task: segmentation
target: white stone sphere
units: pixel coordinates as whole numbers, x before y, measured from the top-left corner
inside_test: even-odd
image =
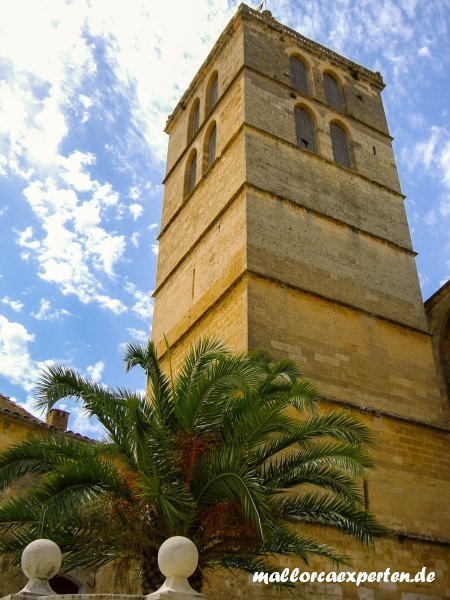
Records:
[[[44,539],[39,539],[30,543],[23,551],[21,561],[22,569],[25,575],[30,579],[42,579],[46,580],[50,579],[56,575],[61,567],[62,559],[61,551],[57,544],[50,540]]]
[[[161,546],[158,553],[158,564],[161,572],[166,578],[175,576],[188,578],[194,572],[198,564],[198,551],[194,543],[186,537],[180,536],[175,536],[166,540]]]

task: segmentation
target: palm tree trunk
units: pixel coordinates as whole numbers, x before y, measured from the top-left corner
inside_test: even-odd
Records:
[[[152,549],[151,549],[144,552],[141,563],[141,584],[142,594],[146,595],[159,589],[165,581],[165,578],[159,569],[157,559],[157,551]]]
[[[145,552],[141,562],[141,584],[142,594],[146,595],[159,589],[165,581],[165,578],[159,569],[157,559],[157,550],[149,550]],[[188,582],[195,591],[201,593],[204,581],[203,572],[197,567],[193,574],[188,578]]]
[[[201,570],[197,567],[193,574],[188,578],[188,581],[190,585],[193,589],[199,593],[203,592],[202,591],[204,580],[203,574]]]

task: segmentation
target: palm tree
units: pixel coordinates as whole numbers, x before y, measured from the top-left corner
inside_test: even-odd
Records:
[[[105,439],[88,442],[56,432],[34,435],[0,454],[0,490],[4,490],[25,476],[33,476],[34,482],[26,494],[3,499],[0,505],[0,554],[17,552],[36,537],[49,537],[59,544],[65,554],[65,567],[99,567],[113,560],[123,564],[133,559],[140,562],[144,594],[157,588],[162,581],[155,562],[159,545],[171,535],[184,535],[196,542],[200,555],[195,587],[201,589],[204,567],[226,567],[250,572],[275,569],[278,555],[298,558],[306,562],[309,555],[320,555],[341,563],[347,557],[304,533],[302,524],[310,522],[330,525],[369,545],[385,530],[364,508],[360,482],[365,470],[373,466],[367,452],[372,440],[366,427],[346,412],[317,413],[318,390],[301,376],[291,360],[273,361],[265,351],[233,355],[215,340],[204,339],[188,351],[176,375],[163,373],[153,344],[128,343],[123,357],[126,372],[139,365],[147,376],[147,395],[106,387],[85,378],[69,368],[54,365],[41,372],[37,387],[38,406],[49,409],[62,398],[79,400],[89,416],[95,416],[105,428]]]

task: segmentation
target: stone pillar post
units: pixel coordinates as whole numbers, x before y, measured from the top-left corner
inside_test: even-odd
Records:
[[[204,596],[192,589],[188,582],[187,578],[193,574],[198,564],[198,552],[194,543],[187,538],[180,536],[175,536],[166,540],[161,546],[158,553],[158,565],[161,572],[167,578],[159,590],[146,596],[147,600],[162,600],[172,598],[175,600],[199,600],[204,599]]]

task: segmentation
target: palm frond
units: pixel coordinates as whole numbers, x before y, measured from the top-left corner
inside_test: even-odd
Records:
[[[187,385],[186,380],[177,378],[175,386],[175,409],[178,421],[183,429],[189,432],[199,429],[207,430],[218,426],[222,420],[223,414],[228,404],[233,398],[236,393],[240,393],[250,385],[257,383],[259,374],[255,365],[240,355],[230,357],[217,355],[206,363],[203,370],[198,370],[196,378]]]
[[[273,502],[281,516],[293,518],[300,521],[318,523],[336,527],[355,538],[359,542],[369,546],[373,544],[375,538],[387,535],[387,531],[375,518],[372,514],[364,510],[356,503],[350,503],[345,499],[318,493],[310,493],[303,495],[291,494],[285,497],[278,498]]]
[[[331,442],[318,442],[302,446],[299,451],[291,453],[287,456],[277,459],[274,464],[281,464],[286,471],[289,469],[304,468],[313,465],[328,465],[332,467],[341,469],[349,474],[353,477],[361,477],[365,469],[374,467],[372,460],[363,448],[343,442]],[[268,469],[270,473],[270,465]]]
[[[268,553],[299,558],[303,563],[308,564],[310,555],[315,555],[327,558],[337,564],[343,563],[348,561],[348,557],[336,553],[334,549],[327,545],[318,542],[312,538],[304,536],[299,532],[285,526],[280,522],[271,528],[270,532],[262,543],[258,547],[256,552],[264,554]]]
[[[263,474],[262,479],[265,485],[277,492],[285,491],[298,486],[305,485],[316,486],[322,489],[327,490],[348,500],[354,502],[363,502],[363,496],[361,490],[361,484],[346,473],[335,467],[328,464],[307,464],[300,467],[292,466],[288,457],[281,459],[275,463],[271,463],[267,469]]]
[[[147,388],[150,400],[159,416],[162,421],[167,423],[172,410],[172,405],[170,401],[171,394],[170,383],[168,379],[164,374],[159,364],[156,348],[153,342],[149,340],[146,345],[141,344],[138,342],[130,342],[125,346],[123,360],[126,373],[136,366],[141,366],[147,377]]]
[[[276,398],[270,401],[262,402],[258,394],[244,396],[239,403],[230,403],[228,413],[224,415],[223,432],[224,443],[245,450],[255,448],[264,442],[271,434],[288,432],[297,422],[286,412],[286,401],[282,398]],[[233,410],[237,407],[237,411]]]
[[[191,484],[191,489],[197,500],[197,505],[200,510],[221,500],[238,500],[241,504],[243,515],[256,529],[261,537],[264,538],[264,524],[268,508],[264,491],[256,477],[246,467],[245,458],[233,449],[222,449],[221,451],[209,456],[201,461],[198,466],[196,475]]]
[[[0,453],[0,492],[26,475],[36,475],[48,472],[67,461],[89,461],[95,459],[102,448],[101,444],[93,441],[88,444],[84,441],[69,437],[61,433],[34,434],[6,449]]]

